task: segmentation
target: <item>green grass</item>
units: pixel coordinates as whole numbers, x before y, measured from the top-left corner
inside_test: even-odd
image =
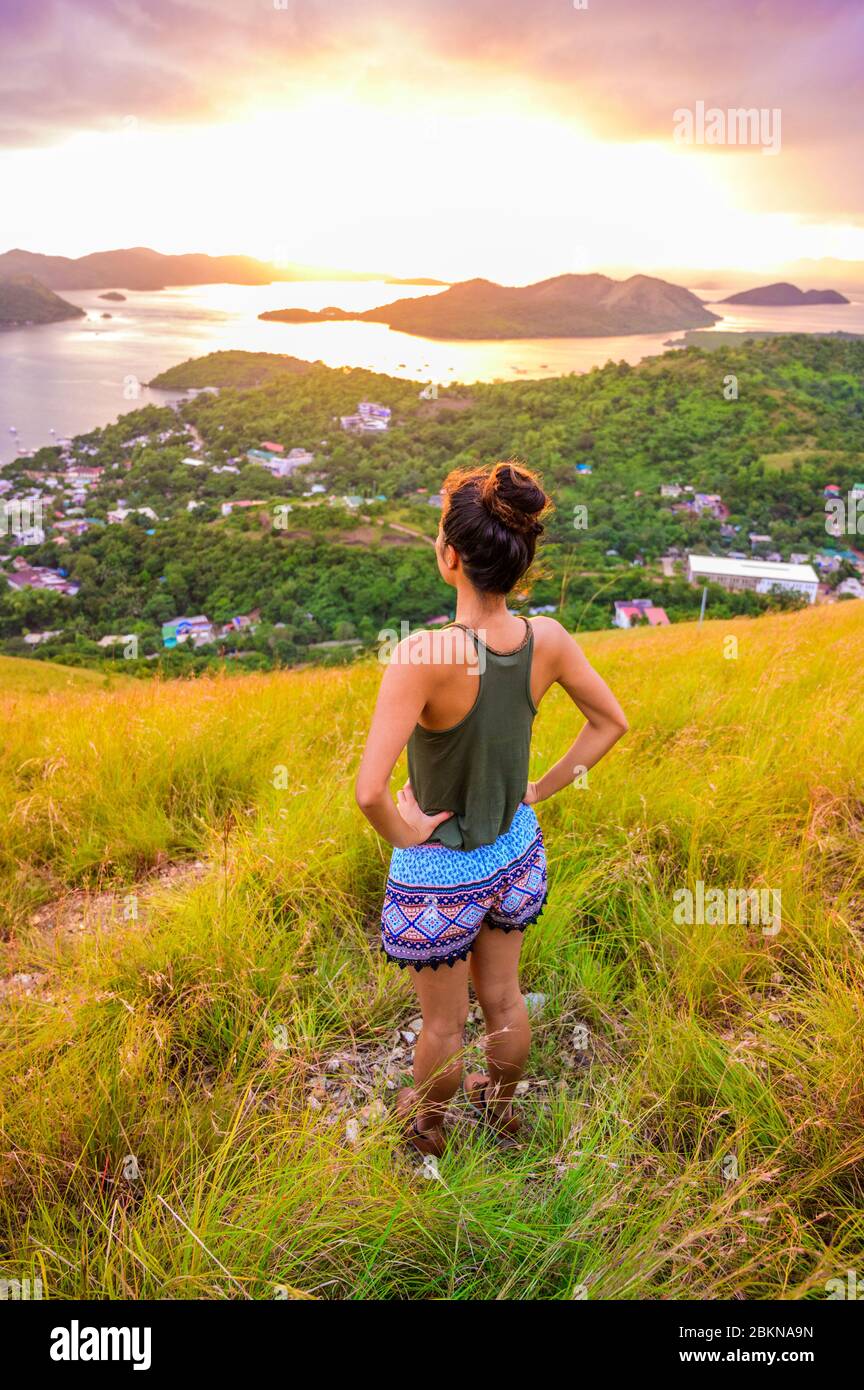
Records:
[[[25,694],[60,693],[74,689],[91,688],[107,684],[106,677],[99,672],[83,668],[73,668],[43,661],[0,656],[0,700],[20,692]],[[120,683],[120,678],[114,677],[114,683]]]
[[[846,452],[815,447],[812,444],[808,446],[775,453],[761,454],[760,461],[769,472],[789,472],[797,463],[806,463],[815,459],[829,461],[834,460],[838,463],[850,462],[853,456]]]
[[[785,616],[586,637],[586,649],[624,702],[632,732],[580,789],[539,808],[549,851],[551,896],[546,914],[525,936],[523,987],[546,995],[529,1064],[525,1142],[508,1149],[481,1133],[457,1102],[450,1148],[433,1179],[400,1150],[389,1106],[411,1060],[400,1030],[417,1014],[408,978],[377,952],[377,919],[388,853],[353,807],[352,786],[380,667],[168,683],[63,686],[58,695],[27,690],[20,663],[4,662],[0,770],[0,908],[6,941],[0,975],[0,1268],[6,1278],[42,1275],[46,1296],[212,1298],[568,1298],[584,1283],[591,1298],[824,1297],[825,1280],[861,1265],[864,1248],[864,1030],[862,1024],[864,861],[861,676],[864,630],[856,603]],[[780,886],[784,925],[775,937],[750,927],[676,925],[672,893],[698,879],[720,887]],[[557,759],[579,722],[557,691],[543,704],[535,740],[535,772]],[[465,1056],[475,1059],[482,1025],[470,1023]],[[162,871],[198,860],[204,872]]]

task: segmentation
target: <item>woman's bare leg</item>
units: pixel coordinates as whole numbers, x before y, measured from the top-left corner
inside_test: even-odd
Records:
[[[420,1104],[418,1110],[418,1127],[421,1131],[442,1125],[447,1103],[455,1093],[461,1081],[464,1032],[468,1010],[468,966],[466,961],[456,961],[453,966],[442,965],[436,971],[428,968],[410,972],[422,1012],[423,1026],[416,1043],[414,1055],[414,1081]]]
[[[484,923],[476,939],[470,959],[471,978],[485,1021],[487,1034],[486,1053],[490,1081],[486,1101],[490,1113],[502,1119],[508,1114],[515,1088],[522,1075],[530,1047],[531,1032],[527,1009],[520,988],[518,970],[523,933],[517,930],[506,932]]]

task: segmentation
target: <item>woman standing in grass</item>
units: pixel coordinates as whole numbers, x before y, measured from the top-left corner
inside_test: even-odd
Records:
[[[402,1089],[396,1102],[410,1142],[423,1153],[441,1154],[446,1106],[459,1086],[469,975],[485,1018],[488,1073],[466,1077],[467,1100],[500,1132],[515,1134],[519,1124],[511,1103],[529,1051],[530,1027],[517,973],[523,929],[538,918],[546,899],[546,850],[533,806],[573,783],[575,775],[595,765],[628,728],[615,698],[562,625],[544,616],[531,622],[508,611],[505,599],[530,567],[550,502],[535,474],[513,463],[498,463],[492,468],[450,473],[443,486],[444,503],[436,550],[440,576],[456,590],[456,622],[441,631],[414,633],[397,646],[382,682],[356,785],[357,803],[377,831],[394,847],[382,915],[382,949],[395,962],[409,967],[424,1019],[414,1058],[414,1087]],[[528,781],[532,723],[542,697],[558,682],[588,720],[567,753],[538,782]],[[391,772],[407,743],[409,780],[393,802],[390,789]]]

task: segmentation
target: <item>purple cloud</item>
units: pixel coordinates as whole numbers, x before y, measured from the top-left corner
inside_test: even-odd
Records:
[[[0,0],[0,26],[4,59],[0,73],[0,145],[48,144],[71,130],[107,130],[131,115],[146,123],[216,120],[259,93],[275,99],[309,78],[386,89],[404,81],[439,98],[443,89],[502,77],[537,87],[538,102],[562,114],[584,115],[595,133],[620,138],[669,138],[672,110],[703,99],[708,105],[782,107],[785,147],[823,146],[856,165],[857,117],[864,94],[864,9],[858,0],[746,0],[696,4],[691,0],[589,0],[588,10],[575,10],[569,0],[289,0],[278,10],[276,0],[166,0]]]

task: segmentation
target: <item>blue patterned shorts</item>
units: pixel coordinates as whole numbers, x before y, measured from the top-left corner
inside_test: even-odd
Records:
[[[547,891],[546,858],[542,834],[533,808],[521,803],[508,830],[493,843],[470,851],[457,850],[435,843],[393,850],[382,913],[382,946],[388,957],[402,966],[447,965],[466,958],[485,919],[491,927],[519,931],[538,919],[545,903]]]

